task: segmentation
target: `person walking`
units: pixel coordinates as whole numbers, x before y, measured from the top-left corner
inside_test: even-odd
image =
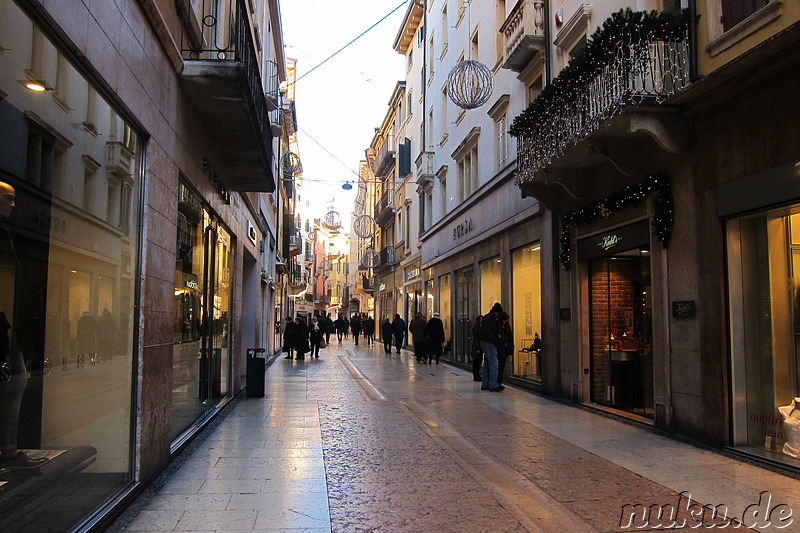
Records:
[[[484,315],[479,332],[481,341],[481,348],[484,354],[484,360],[482,372],[482,383],[481,390],[488,390],[491,392],[499,392],[506,388],[499,384],[497,380],[498,370],[498,350],[502,348],[502,327],[500,321],[500,316],[503,311],[503,306],[499,303],[495,303],[488,314]]]
[[[285,358],[288,359],[293,359],[294,341],[294,336],[295,324],[290,316],[286,318],[284,327],[283,342],[283,351],[287,354]]]
[[[302,317],[298,316],[296,318],[294,332],[294,341],[296,353],[296,359],[301,360],[305,359],[305,353],[309,353],[310,349],[309,335],[310,331],[308,326],[305,322]]]
[[[362,331],[362,320],[360,314],[356,312],[353,316],[350,322],[350,329],[353,335],[354,341],[356,346],[358,346],[359,336]]]
[[[367,315],[364,319],[362,323],[363,333],[366,340],[368,346],[374,344],[375,320],[371,316]]]
[[[439,317],[439,313],[433,313],[432,317],[427,323],[425,333],[427,338],[428,362],[432,363],[435,357],[436,364],[439,364],[439,360],[443,350],[443,346],[445,342],[445,335],[443,323]]]
[[[381,336],[384,346],[384,350],[386,354],[390,354],[391,352],[393,336],[393,326],[388,317],[384,317],[384,320],[381,326]]]
[[[342,339],[346,330],[346,324],[342,315],[340,314],[334,322],[335,327],[339,344],[342,344]]]
[[[313,317],[309,332],[310,340],[310,358],[319,358],[320,344],[324,337],[324,333],[323,329],[318,321],[317,317]]]
[[[510,324],[510,316],[504,311],[500,316],[502,331],[502,344],[498,349],[498,384],[502,386],[503,377],[507,361],[513,355],[514,349],[514,344],[513,335]]]
[[[347,316],[343,316],[344,324],[344,335],[345,339],[349,339],[350,325],[350,321]]]
[[[481,373],[481,369],[483,362],[483,353],[480,344],[480,328],[483,316],[479,315],[475,318],[475,322],[471,329],[472,339],[471,353],[472,355],[472,365],[473,381],[482,381]]]
[[[326,343],[330,343],[330,337],[335,328],[334,323],[329,312],[322,321],[321,324],[325,337]]]
[[[400,354],[406,332],[406,322],[401,318],[399,314],[396,314],[394,320],[392,321],[393,333],[397,353]]]
[[[427,321],[420,313],[416,313],[409,325],[409,331],[411,335],[415,358],[418,363],[427,363],[427,348],[426,329]]]

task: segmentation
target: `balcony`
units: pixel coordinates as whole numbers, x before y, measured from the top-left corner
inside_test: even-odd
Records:
[[[275,178],[272,171],[272,131],[269,114],[270,109],[264,90],[245,0],[233,0],[226,2],[203,0],[194,4],[194,10],[183,12],[185,23],[181,38],[181,47],[184,64],[180,78],[183,87],[206,126],[208,132],[224,163],[226,173],[221,177],[228,190],[243,192],[274,192]]]
[[[362,275],[362,290],[366,293],[370,294],[374,293],[375,281],[374,277],[369,277],[365,275]]]
[[[330,298],[331,297],[326,294],[315,294],[313,299],[314,303],[327,304],[331,303],[330,302]]]
[[[616,34],[595,37],[553,82],[550,91],[538,98],[514,120],[510,132],[517,137],[518,149],[516,182],[524,196],[535,196],[547,209],[566,210],[585,204],[588,200],[605,197],[623,187],[639,181],[648,173],[657,172],[666,155],[685,153],[688,136],[688,126],[675,107],[667,105],[672,97],[682,92],[689,84],[689,45],[685,36],[688,23],[681,14],[661,13],[654,23],[659,28],[651,32],[616,29],[635,27],[637,12],[619,12],[612,17]]]
[[[519,0],[517,4],[499,30],[503,35],[503,68],[509,69],[516,72],[521,72],[536,55],[544,53],[545,39],[544,25],[545,21],[544,10],[544,2],[539,0]]]
[[[395,145],[395,139],[393,135],[390,135],[384,138],[384,141],[376,153],[375,162],[374,166],[376,175],[383,176],[389,171],[393,162],[396,148]]]
[[[381,250],[380,255],[379,265],[384,265],[389,266],[394,265],[395,261],[395,249],[394,245],[389,245]]]
[[[303,245],[302,233],[298,230],[294,230],[289,237],[289,253],[290,257],[298,255],[301,253]]]
[[[387,190],[381,197],[375,207],[374,214],[375,212],[375,220],[378,225],[382,225],[391,220],[394,214],[394,208],[390,201],[391,193]]]
[[[435,156],[434,152],[424,151],[419,154],[415,162],[416,164],[417,186],[424,187],[432,182],[435,175],[434,165],[435,163]]]

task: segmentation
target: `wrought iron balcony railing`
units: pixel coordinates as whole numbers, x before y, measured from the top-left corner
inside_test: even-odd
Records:
[[[599,128],[626,107],[645,104],[660,105],[689,85],[689,45],[683,19],[678,15],[670,15],[672,24],[662,24],[671,30],[661,30],[657,25],[659,18],[654,19],[652,31],[635,30],[646,23],[639,19],[639,26],[619,21],[621,17],[633,18],[640,13],[630,12],[618,14],[614,22],[628,30],[612,36],[595,34],[592,39],[598,42],[590,57],[581,57],[577,63],[573,60],[530,107],[515,119],[510,132],[517,137],[518,149],[516,184],[520,185],[533,180],[536,172],[552,164],[578,142]]]
[[[391,193],[387,190],[381,197],[375,207],[375,219],[378,224],[382,224],[390,220],[394,213],[393,205],[390,204]]]
[[[273,88],[263,86],[259,62],[253,38],[254,26],[250,19],[246,0],[198,0],[182,10],[183,28],[181,43],[184,66],[181,76],[188,95],[194,102],[226,163],[226,175],[222,176],[229,190],[271,192],[275,191],[275,181],[272,171],[272,131],[269,114],[270,107],[264,92]],[[276,83],[277,77],[268,72],[268,85]]]
[[[394,157],[396,148],[395,145],[395,138],[392,134],[384,138],[384,141],[377,151],[375,159],[375,171],[377,175],[383,176],[388,169]]]

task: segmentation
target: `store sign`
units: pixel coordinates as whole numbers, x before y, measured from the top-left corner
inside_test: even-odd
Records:
[[[193,280],[189,280],[185,282],[185,286],[190,289],[197,289],[198,285],[199,284],[195,281]]]
[[[649,229],[649,221],[645,220],[637,223],[621,227],[606,233],[585,238],[578,241],[578,253],[580,258],[587,259],[603,257],[638,248],[649,247],[650,230]]]
[[[411,280],[419,277],[420,275],[420,269],[419,267],[415,267],[408,270],[406,274],[406,281]]]
[[[474,230],[474,223],[472,217],[458,224],[453,228],[453,239],[456,240],[466,235]]]
[[[386,285],[385,283],[381,283],[379,286],[379,291],[384,291],[386,289]]]
[[[696,308],[695,301],[673,301],[672,304],[672,316],[675,318],[694,318],[696,315]]]

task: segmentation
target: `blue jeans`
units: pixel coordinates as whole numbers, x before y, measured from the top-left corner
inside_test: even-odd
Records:
[[[497,346],[491,342],[481,341],[481,348],[484,354],[484,359],[482,377],[482,389],[493,389],[498,387],[498,367]]]

